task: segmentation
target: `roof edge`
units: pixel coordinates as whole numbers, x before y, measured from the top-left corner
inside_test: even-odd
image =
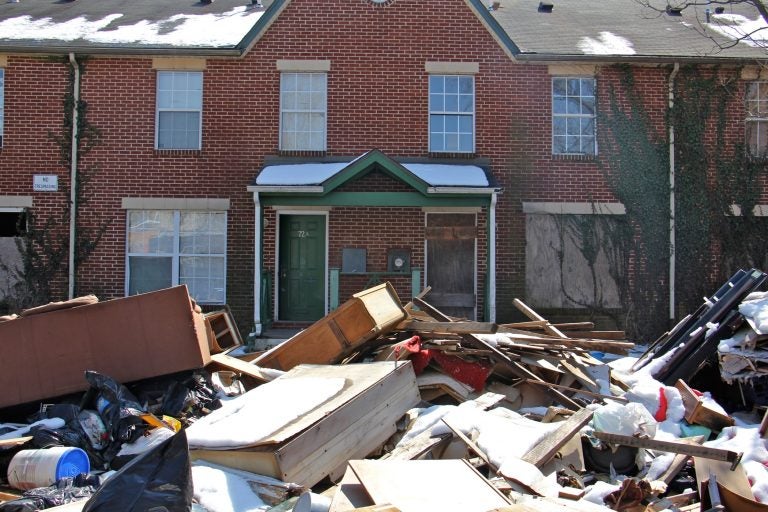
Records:
[[[464,0],[480,21],[484,25],[491,35],[512,60],[515,60],[517,55],[521,52],[520,48],[516,45],[507,32],[505,31],[494,17],[490,15],[488,8],[479,0]]]
[[[289,5],[291,0],[274,0],[264,13],[243,38],[237,46],[241,56],[247,55],[254,46],[277,19],[284,9]]]

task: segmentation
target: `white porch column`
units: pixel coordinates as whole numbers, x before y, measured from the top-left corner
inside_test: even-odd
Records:
[[[258,192],[253,192],[253,198],[255,206],[254,219],[255,226],[254,253],[254,334],[259,337],[262,333],[261,312],[261,292],[262,270],[261,257],[262,259],[262,211]]]

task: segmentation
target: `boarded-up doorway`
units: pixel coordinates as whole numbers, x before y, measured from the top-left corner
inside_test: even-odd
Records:
[[[477,238],[476,215],[463,213],[428,213],[426,217],[426,226],[425,231],[427,260],[426,267],[426,284],[433,289],[426,298],[428,302],[450,316],[475,320],[476,316],[476,242]]]

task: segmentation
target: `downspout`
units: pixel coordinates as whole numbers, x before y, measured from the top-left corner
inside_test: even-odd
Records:
[[[491,202],[489,210],[489,232],[488,281],[488,290],[489,316],[488,321],[492,323],[496,323],[496,314],[497,310],[496,305],[496,209],[498,196],[498,192],[494,191],[491,196]]]
[[[261,270],[262,248],[262,219],[260,199],[258,192],[253,192],[253,199],[255,204],[254,223],[255,228],[254,257],[254,335],[259,337],[262,333],[261,312],[261,291],[262,274]]]
[[[80,71],[74,53],[70,52],[68,57],[74,72],[71,147],[70,180],[70,185],[69,258],[68,267],[69,271],[68,280],[68,298],[73,300],[75,289],[75,280],[76,222],[77,207],[76,200],[77,178],[78,142],[78,107],[80,99]]]
[[[670,240],[669,253],[669,313],[670,325],[675,321],[675,274],[676,270],[675,229],[675,132],[673,123],[670,115],[669,128],[669,206],[670,210],[669,233]],[[679,63],[675,62],[669,77],[669,109],[671,114],[674,103],[674,89],[675,79],[679,69]]]

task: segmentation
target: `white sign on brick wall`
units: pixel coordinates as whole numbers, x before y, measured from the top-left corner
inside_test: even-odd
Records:
[[[33,191],[54,192],[58,191],[58,175],[33,175]]]

